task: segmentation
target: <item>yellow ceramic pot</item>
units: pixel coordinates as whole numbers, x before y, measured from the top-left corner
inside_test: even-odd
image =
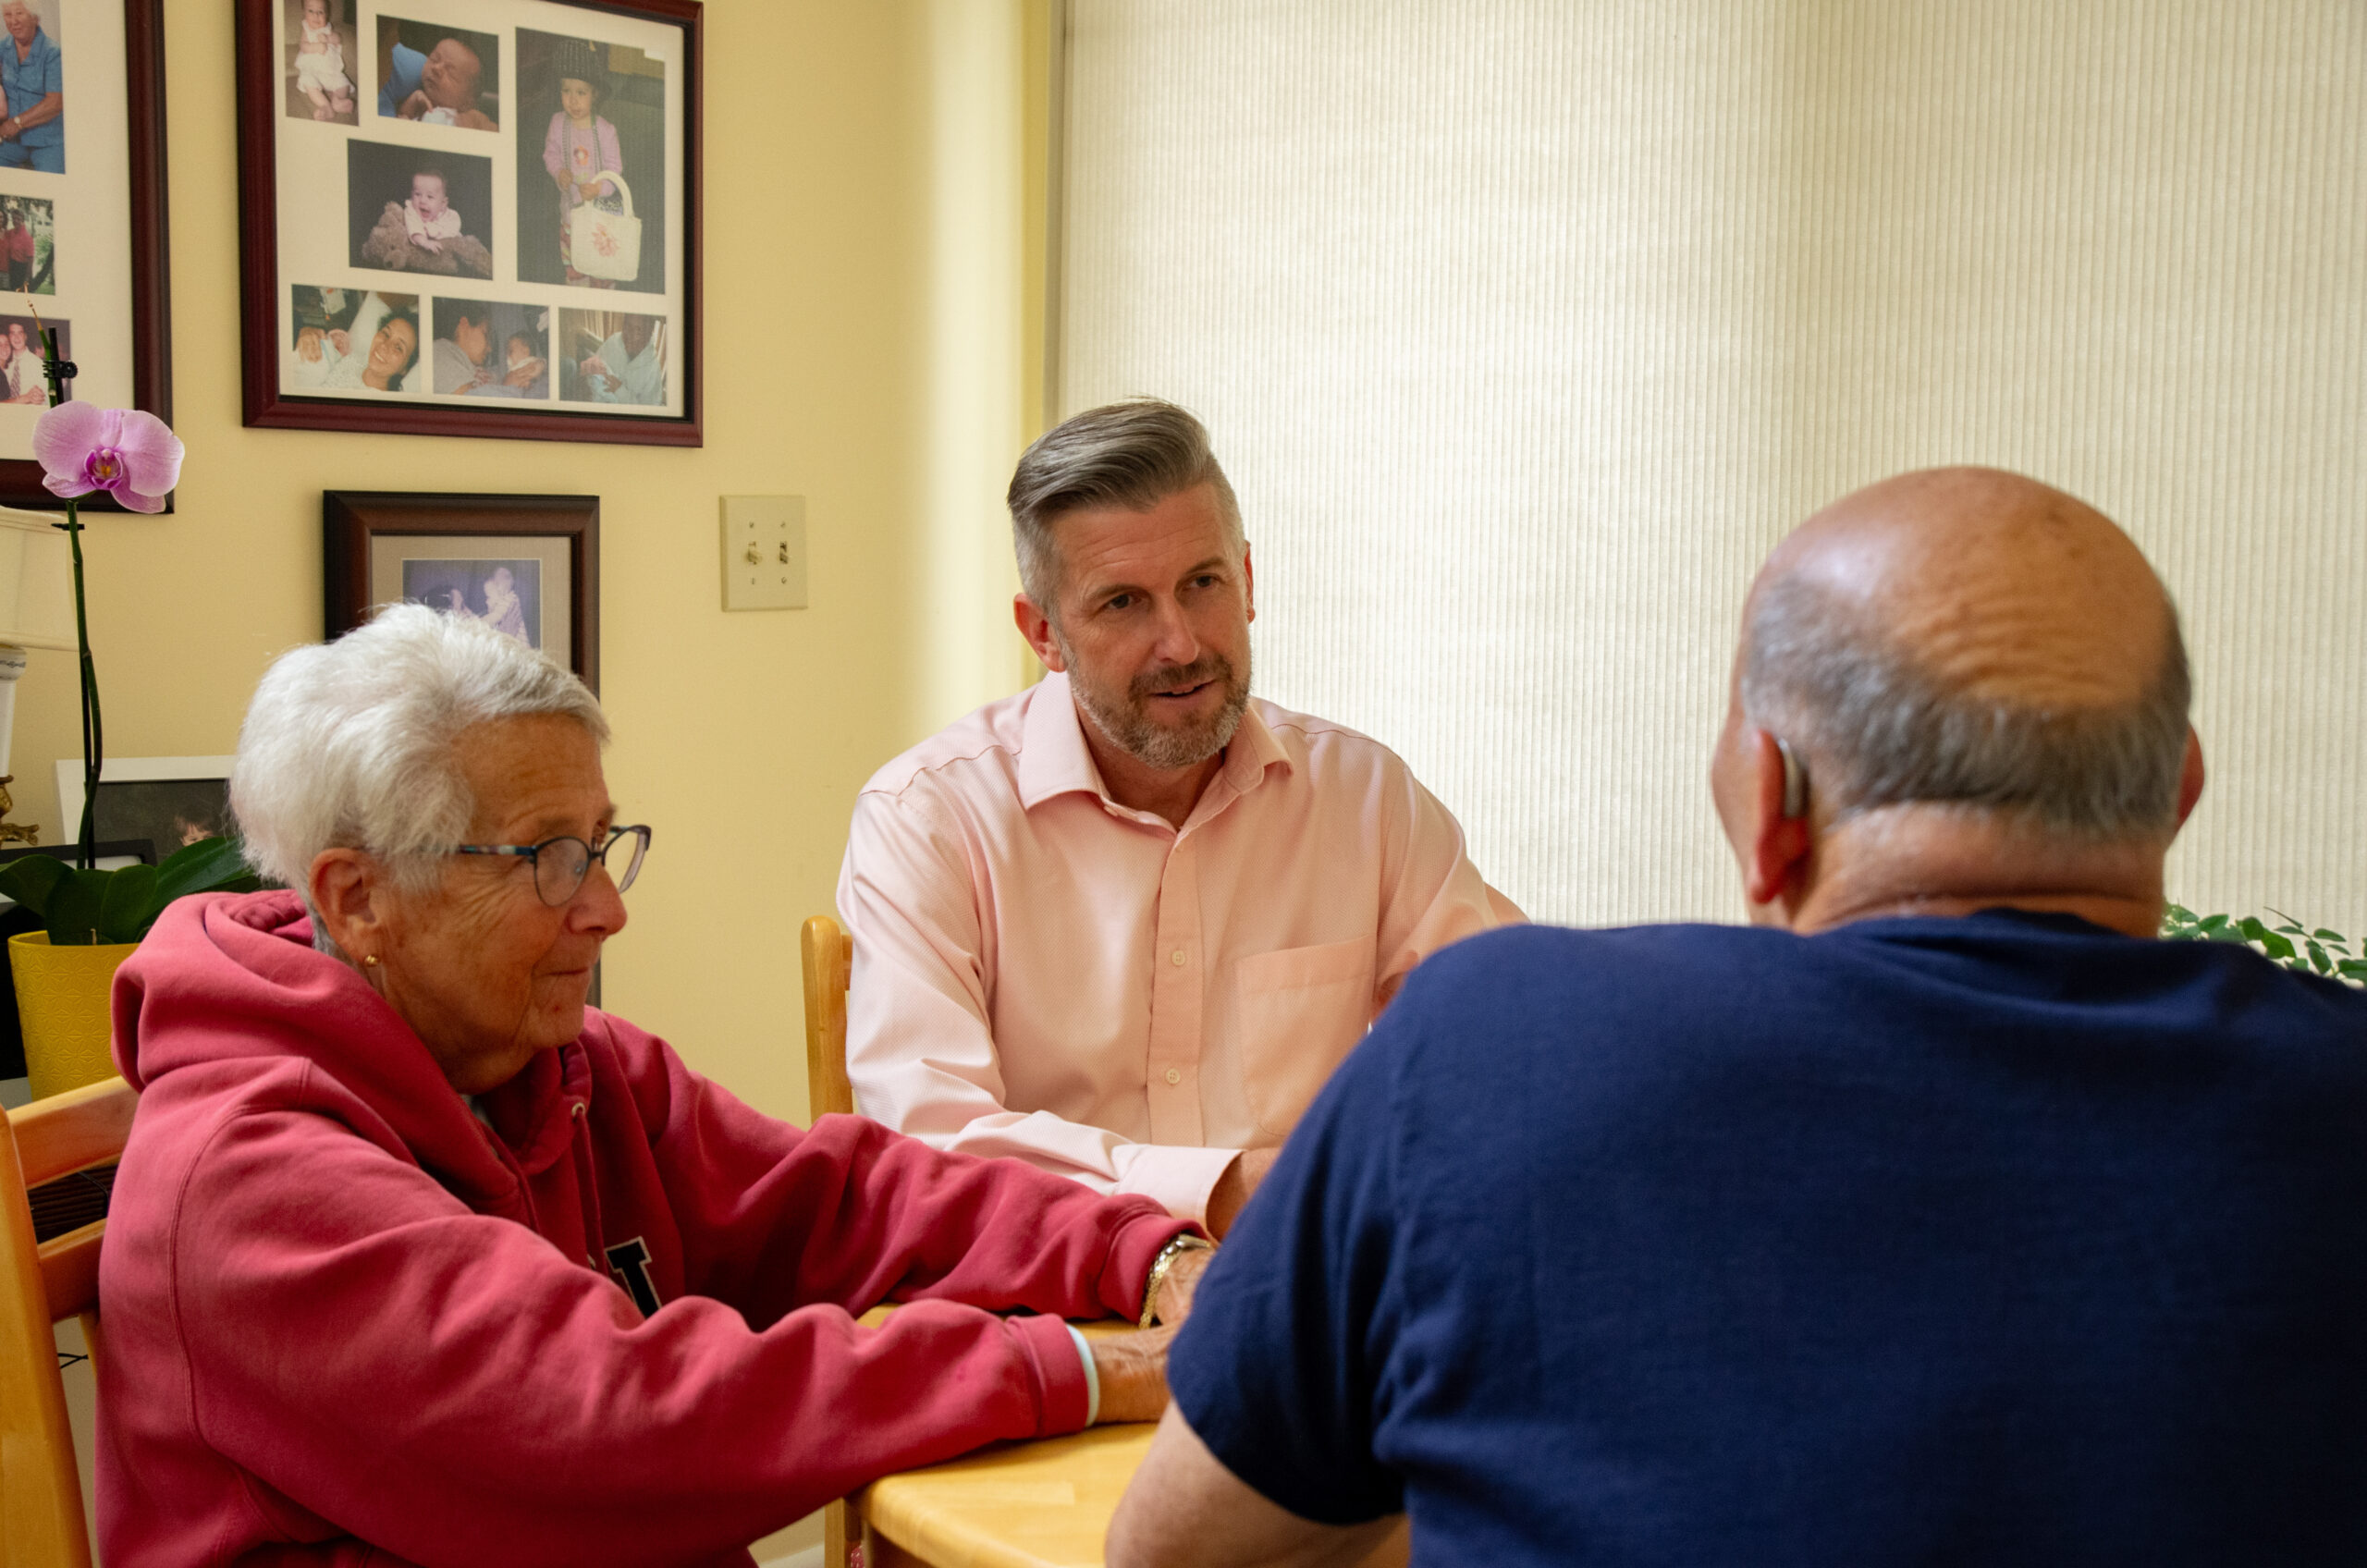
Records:
[[[24,1040],[31,1096],[38,1099],[117,1074],[110,1053],[112,981],[117,968],[138,948],[136,943],[52,947],[44,931],[9,937],[9,950]]]

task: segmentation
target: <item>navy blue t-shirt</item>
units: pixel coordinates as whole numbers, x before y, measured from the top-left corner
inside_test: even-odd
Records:
[[[1417,1562],[1514,1563],[2293,1563],[2367,1561],[2367,995],[2283,971],[2233,946],[2137,941],[2070,918],[1993,911],[1971,918],[1866,921],[1812,937],[1734,927],[1499,930],[1428,962],[1318,1097],[1208,1273],[1169,1364],[1175,1400],[1199,1438],[1243,1481],[1300,1516],[1338,1524],[1409,1511]]]

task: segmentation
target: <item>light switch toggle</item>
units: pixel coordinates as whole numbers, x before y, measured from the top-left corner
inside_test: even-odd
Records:
[[[727,610],[806,607],[807,600],[804,498],[793,496],[727,496],[720,497],[721,560],[723,570],[723,607]]]

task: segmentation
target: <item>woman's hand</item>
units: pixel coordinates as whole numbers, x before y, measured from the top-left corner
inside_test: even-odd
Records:
[[[1100,1394],[1098,1424],[1157,1420],[1170,1401],[1164,1372],[1167,1353],[1175,1330],[1171,1324],[1157,1328],[1088,1339]]]

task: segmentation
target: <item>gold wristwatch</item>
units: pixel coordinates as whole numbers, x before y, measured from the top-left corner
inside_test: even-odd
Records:
[[[1176,1234],[1156,1256],[1147,1278],[1138,1328],[1147,1330],[1153,1327],[1156,1319],[1159,1292],[1175,1261],[1187,1251],[1214,1250],[1215,1243],[1205,1238],[1189,1232]]]

